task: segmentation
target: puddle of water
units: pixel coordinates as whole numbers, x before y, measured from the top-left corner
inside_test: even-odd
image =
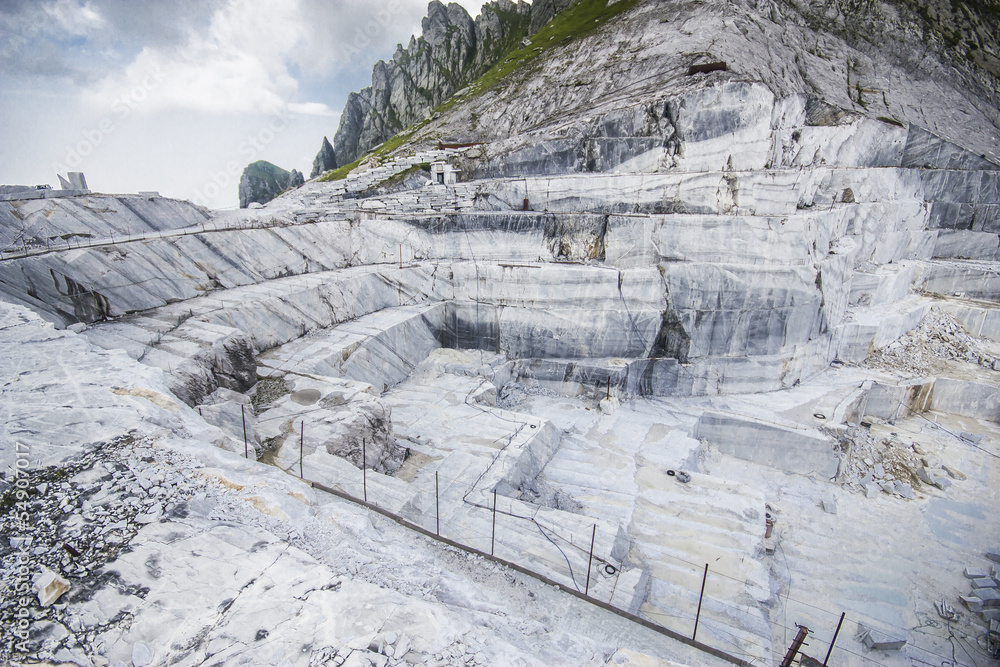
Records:
[[[276,466],[276,457],[278,448],[274,448],[265,451],[259,456],[258,461],[272,466]]]
[[[315,404],[320,398],[321,394],[319,390],[314,388],[308,388],[293,392],[290,396],[290,400],[297,404],[305,406]]]

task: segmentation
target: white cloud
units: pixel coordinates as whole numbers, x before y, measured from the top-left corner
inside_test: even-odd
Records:
[[[302,40],[291,55],[305,75],[320,77],[327,76],[349,67],[362,67],[369,70],[377,58],[390,56],[397,42],[406,43],[412,33],[420,33],[420,20],[426,14],[427,0],[340,0],[336,3],[325,0],[301,0]]]
[[[338,0],[334,3],[327,0],[301,0],[300,8],[303,38],[292,55],[303,72],[316,76],[327,76],[346,68],[360,67],[369,71],[377,59],[390,57],[397,43],[407,46],[411,35],[419,36],[421,32],[421,20],[427,13],[428,0]],[[484,0],[458,0],[474,19],[479,13]],[[442,0],[447,4],[453,0]]]
[[[192,30],[184,44],[175,48],[144,48],[122,74],[108,75],[85,95],[85,100],[95,106],[107,108],[125,103],[130,109],[154,111],[163,108],[176,108],[219,113],[242,112],[278,113],[286,107],[286,101],[297,91],[297,83],[286,68],[285,57],[299,39],[300,28],[295,19],[297,5],[272,3],[266,0],[233,0],[216,10],[204,35]]]
[[[53,21],[65,32],[71,35],[85,35],[106,25],[105,20],[89,1],[82,3],[75,0],[57,0],[54,4],[42,6],[42,9],[49,19]]]
[[[316,102],[308,102],[304,103],[292,103],[288,104],[288,110],[294,113],[299,113],[307,115],[324,116],[332,116],[336,113],[325,104]]]
[[[86,43],[96,36],[100,36],[107,32],[107,22],[100,12],[90,3],[77,0],[55,0],[47,2],[28,2],[6,6],[0,4],[0,74],[12,74],[23,73],[29,76],[65,76],[69,74],[79,74],[91,61],[90,53],[82,55],[76,44],[70,47],[77,57],[73,59],[67,58],[63,52],[69,39]]]
[[[212,206],[235,205],[239,173],[247,162],[262,158],[288,169],[308,170],[324,134],[332,138],[340,117],[330,109],[341,106],[350,89],[369,76],[375,59],[390,57],[397,41],[406,44],[411,34],[418,33],[428,0],[204,0],[158,0],[152,4],[127,0],[0,0],[0,119],[0,182],[54,183],[54,163],[66,163],[68,153],[76,151],[92,185],[106,192],[157,190],[172,196],[205,198]],[[459,0],[473,13],[478,2]],[[208,185],[219,189],[218,197],[209,197]],[[218,176],[228,175],[229,182],[221,185]],[[43,125],[51,131],[31,131]],[[87,155],[78,149],[87,142]]]
[[[123,108],[145,112],[171,108],[214,113],[278,113],[287,110],[310,115],[329,116],[335,113],[322,102],[295,101],[299,88],[298,76],[313,83],[349,67],[369,70],[377,57],[388,57],[397,42],[407,43],[410,35],[420,32],[420,20],[426,13],[426,0],[288,0],[279,4],[269,0],[228,0],[215,9],[207,25],[187,27],[187,36],[178,44],[144,47],[123,70],[106,76],[83,93],[83,100],[96,109]],[[103,20],[89,5],[73,0],[60,0],[49,9],[67,21],[71,18],[92,26]],[[465,0],[461,3],[472,13],[478,12],[481,0]]]

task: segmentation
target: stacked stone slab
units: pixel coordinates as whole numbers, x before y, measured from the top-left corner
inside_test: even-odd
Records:
[[[440,149],[436,150],[419,151],[412,155],[388,160],[367,168],[353,171],[345,177],[345,191],[351,193],[358,193],[369,190],[399,173],[416,165],[443,160],[447,161],[462,153],[464,149]]]
[[[961,600],[970,611],[978,614],[990,626],[990,630],[1000,635],[997,625],[1000,621],[1000,564],[1000,549],[993,549],[986,554],[989,559],[993,563],[989,571],[980,567],[970,567],[965,569],[964,574],[969,581],[971,588],[970,594],[961,596]]]

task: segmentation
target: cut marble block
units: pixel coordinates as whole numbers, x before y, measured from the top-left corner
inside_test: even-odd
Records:
[[[936,378],[934,382],[933,395],[931,403],[932,409],[945,412],[996,421],[1000,421],[1000,388],[991,384],[947,378]]]
[[[938,232],[933,254],[933,258],[950,258],[995,261],[1000,259],[1000,237],[995,233],[981,232],[964,230],[948,231],[942,230]]]
[[[959,296],[993,302],[1000,302],[1000,277],[995,268],[995,264],[988,262],[944,260],[921,263],[914,286],[925,291],[946,296]]]
[[[921,414],[932,407],[932,399],[936,386],[936,381],[902,383],[894,385],[875,382],[871,382],[864,404],[863,415],[889,420],[912,413]]]
[[[824,478],[832,478],[837,474],[839,460],[829,439],[817,431],[790,428],[740,415],[706,411],[700,417],[692,433],[693,437],[707,441],[724,453],[774,468],[804,474],[814,472]]]
[[[260,364],[268,374],[281,374],[288,370],[298,373],[306,373],[348,378],[371,384],[379,388],[395,385],[404,378],[434,349],[440,346],[438,339],[444,323],[444,304],[432,304],[424,306],[409,306],[385,309],[341,324],[331,329],[318,331],[274,349],[261,356]]]

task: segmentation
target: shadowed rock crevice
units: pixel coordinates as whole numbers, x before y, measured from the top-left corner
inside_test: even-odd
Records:
[[[87,288],[69,276],[57,274],[55,270],[49,269],[56,289],[60,294],[69,298],[72,304],[75,318],[77,322],[92,322],[106,320],[110,313],[110,304],[106,296],[95,290]]]
[[[685,330],[682,322],[677,313],[668,307],[663,311],[660,326],[649,355],[652,358],[675,358],[681,363],[687,363],[691,339]]]

